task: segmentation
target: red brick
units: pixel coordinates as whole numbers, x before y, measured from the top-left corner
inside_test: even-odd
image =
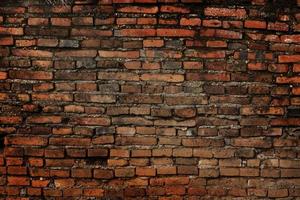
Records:
[[[56,188],[60,188],[60,189],[72,187],[76,184],[75,183],[74,179],[69,178],[67,179],[55,179],[54,182]]]
[[[49,180],[32,180],[31,186],[32,185],[34,187],[47,187],[50,182]]]
[[[51,24],[54,26],[70,26],[71,24],[71,19],[67,18],[62,18],[54,17],[56,18],[51,18]]]
[[[137,23],[137,19],[135,18],[117,18],[117,19],[116,23],[121,25],[124,24],[136,24]]]
[[[98,149],[88,149],[88,157],[104,157],[108,156],[108,150],[106,149],[100,148],[96,148]]]
[[[155,18],[138,18],[137,20],[137,24],[150,25],[158,24],[157,23],[157,19]]]
[[[204,63],[200,62],[186,61],[188,62],[183,62],[183,65],[184,69],[203,69],[203,64]]]
[[[96,189],[84,189],[83,191],[83,195],[89,197],[103,197],[104,195],[104,190],[102,189],[98,189],[94,188]]]
[[[0,38],[0,46],[7,46],[15,44],[14,43],[14,41],[12,37],[2,37],[4,38]]]
[[[69,170],[54,170],[56,169],[50,171],[50,176],[59,177],[69,177]]]
[[[205,74],[193,73],[190,73],[186,74],[186,80],[197,81],[197,80],[210,81],[230,81],[230,75],[226,73],[212,74]]]
[[[281,169],[280,171],[281,177],[288,177],[293,178],[300,177],[299,173],[299,169]],[[278,175],[277,177],[279,177],[279,172]]]
[[[49,144],[52,144],[58,146],[62,145],[65,146],[89,146],[91,141],[91,139],[87,138],[53,138],[53,137],[49,139]]]
[[[43,188],[43,195],[45,196],[58,197],[62,196],[62,191],[60,190],[53,189],[49,189],[45,188],[44,190]]]
[[[186,14],[184,13],[188,13],[191,11],[188,8],[175,6],[169,5],[162,5],[160,8],[160,12],[173,13],[181,13]]]
[[[158,176],[159,174],[162,175],[175,175],[177,172],[177,170],[175,166],[165,167],[161,166],[163,167],[159,167],[158,166],[157,171]]]
[[[137,167],[136,170],[136,175],[139,176],[144,176],[148,177],[151,176],[155,176],[156,174],[156,169],[152,168],[144,167]]]
[[[17,124],[21,123],[22,119],[21,117],[15,116],[0,116],[0,124]]]
[[[15,41],[15,45],[18,47],[26,47],[35,46],[36,44],[36,40],[34,39],[30,39],[26,40],[17,40]]]
[[[197,18],[181,18],[180,21],[180,25],[185,26],[200,26],[201,24],[201,19]]]
[[[22,186],[26,186],[30,185],[30,179],[27,177],[19,177],[21,176],[17,177],[9,176],[7,177],[8,185]]]
[[[289,63],[300,62],[300,55],[279,55],[278,58],[278,62],[281,63]]]
[[[300,77],[298,76],[294,76],[296,77],[278,77],[276,78],[276,82],[280,84],[295,84],[300,83]]]
[[[96,18],[95,21],[95,25],[104,25],[113,24],[113,23],[115,19],[113,18],[102,19],[100,18]]]
[[[207,41],[206,46],[209,47],[219,47],[217,48],[222,47],[227,47],[227,42],[223,41]]]
[[[165,189],[161,187],[149,187],[147,190],[147,194],[150,196],[161,196],[165,194]]]
[[[27,118],[27,122],[30,123],[42,124],[51,123],[61,123],[62,119],[62,117],[58,116],[31,116]]]
[[[135,174],[135,169],[133,168],[119,168],[115,169],[115,176],[118,177],[133,177]]]
[[[73,100],[73,96],[70,94],[54,93],[34,93],[36,94],[32,94],[32,99],[36,101],[67,101],[65,102],[71,101]]]
[[[268,189],[268,197],[275,198],[280,198],[287,197],[288,195],[288,190],[286,189]]]
[[[298,35],[282,35],[280,38],[281,41],[285,43],[299,43],[300,41],[300,36]]]
[[[92,143],[95,144],[109,144],[114,143],[114,137],[112,136],[98,136],[100,137],[93,138]]]
[[[172,29],[161,28],[157,29],[157,36],[168,37],[194,37],[195,33],[195,31],[194,30],[184,29]]]
[[[271,120],[270,124],[274,126],[296,126],[300,123],[300,119],[298,118],[290,118],[288,119],[275,119]]]
[[[7,173],[13,175],[26,175],[27,173],[27,169],[26,167],[16,166],[11,166],[7,168]]]
[[[300,72],[300,64],[293,64],[293,72]]]
[[[72,24],[75,25],[93,25],[93,18],[91,17],[73,17],[72,20]]]
[[[164,45],[164,41],[162,40],[154,40],[146,39],[148,40],[143,40],[143,46],[146,47],[162,47]]]
[[[136,145],[140,145],[149,146],[157,144],[157,142],[156,138],[150,137],[132,137],[128,136],[130,137],[117,137],[116,139],[116,143],[122,145],[129,145],[127,144]]]
[[[90,178],[92,177],[92,173],[91,169],[82,169],[78,168],[76,169],[72,169],[71,174],[72,177],[79,178]]]
[[[203,24],[204,27],[221,27],[222,26],[222,22],[219,20],[214,20],[210,19],[212,20],[203,20],[202,24]]]
[[[192,188],[188,188],[188,194],[192,196],[204,196],[206,193],[206,189],[204,188],[199,187],[201,188],[194,187],[196,188],[190,187]]]
[[[41,196],[42,195],[42,191],[41,188],[27,188],[27,194],[30,196]]]
[[[145,28],[147,29],[126,29],[116,30],[114,34],[115,36],[130,37],[144,37],[155,36],[156,34],[156,30],[154,29],[149,29]]]
[[[245,28],[249,28],[260,29],[266,29],[267,27],[266,22],[264,21],[246,20],[244,24]]]
[[[70,167],[74,165],[74,159],[46,159],[45,162],[46,160],[46,165],[44,166],[51,167]]]
[[[267,29],[269,30],[284,31],[288,31],[289,29],[289,25],[285,23],[279,22],[274,22],[276,23],[269,22],[268,25]]]
[[[134,73],[122,72],[100,72],[102,73],[98,73],[98,79],[107,80],[122,80],[127,81],[125,80],[130,81],[137,81],[139,80],[139,76],[138,75]]]
[[[67,188],[69,189],[64,189],[63,192],[63,196],[68,197],[72,197],[81,196],[82,192],[82,191],[81,189],[73,188]]]

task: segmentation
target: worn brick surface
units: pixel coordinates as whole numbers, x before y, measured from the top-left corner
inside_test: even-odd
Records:
[[[132,0],[69,0],[70,4],[60,5],[58,0],[52,6],[45,1],[28,0],[24,1],[2,0],[0,6],[0,199],[21,200],[37,199],[149,199],[153,200],[210,199],[300,199],[300,193],[300,40],[300,2],[295,0]]]

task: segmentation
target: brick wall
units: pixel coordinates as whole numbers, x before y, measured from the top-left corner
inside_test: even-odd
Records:
[[[0,169],[0,198],[19,199],[89,199],[154,199],[165,200],[190,199],[229,199],[237,197],[241,199],[272,199],[276,198],[295,199],[300,197],[300,153],[299,149],[300,123],[300,45],[299,27],[300,13],[296,1],[267,0],[112,0],[76,0],[71,6],[45,5],[44,1],[22,1],[4,0],[0,8],[0,102],[1,106],[0,123],[1,146]]]

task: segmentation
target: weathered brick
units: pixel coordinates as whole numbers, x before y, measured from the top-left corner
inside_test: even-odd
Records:
[[[127,7],[123,7],[118,9],[118,12],[131,13],[143,13],[154,14],[158,12],[158,7],[154,6],[155,7],[149,7],[133,6],[129,6]]]
[[[9,27],[5,27],[1,26],[0,29],[0,35],[23,35],[24,33],[23,28],[17,28]]]
[[[0,194],[6,199],[39,199],[43,196],[47,199],[163,199],[293,199],[300,196],[299,183],[299,154],[297,150],[299,144],[300,104],[299,23],[300,16],[297,12],[297,2],[284,1],[285,10],[280,8],[282,2],[261,0],[240,1],[235,6],[233,1],[170,0],[76,0],[72,4],[60,5],[58,1],[51,5],[42,1],[30,4],[8,0],[0,9],[0,36],[1,69],[0,74],[0,134],[4,142],[0,157]]]
[[[97,53],[97,51],[95,50],[71,50],[69,51],[65,51],[55,52],[55,56],[60,57],[96,57]]]
[[[103,103],[114,103],[116,100],[115,96],[110,95],[106,95],[90,94],[76,94],[75,97],[75,101],[82,102],[86,102]]]
[[[156,30],[154,29],[123,29],[119,30],[115,30],[114,34],[115,36],[130,37],[144,37],[155,36],[156,34]]]
[[[115,57],[118,58],[138,58],[140,54],[139,55],[139,51],[98,51],[98,53],[100,57],[109,58]]]
[[[256,139],[251,139],[241,138],[239,139],[234,139],[233,142],[234,146],[247,147],[266,148],[270,148],[272,144],[270,141],[266,140]]]
[[[200,36],[207,37],[213,37],[229,39],[242,39],[243,35],[242,33],[235,31],[219,29],[211,29],[208,28],[200,30]]]
[[[15,71],[11,70],[10,72],[9,70],[9,77],[15,79],[20,79],[43,80],[49,80],[53,79],[53,75],[52,72],[40,71],[29,71],[21,70]]]
[[[62,119],[62,117],[60,116],[31,116],[27,118],[27,122],[30,123],[42,124],[51,123],[61,123]]]
[[[95,37],[99,36],[98,37],[112,36],[113,34],[114,33],[110,30],[102,30],[94,29],[72,28],[71,32],[71,36],[82,36]],[[87,49],[86,51],[88,51]]]
[[[35,26],[43,26],[48,25],[49,20],[47,19],[49,18],[28,18],[28,25]]]
[[[53,53],[49,51],[43,50],[29,50],[17,49],[13,49],[12,52],[13,55],[21,57],[46,57],[48,58],[53,56]]]
[[[174,82],[180,82],[184,81],[184,76],[180,74],[142,74],[141,76],[141,80],[146,81],[157,81]]]
[[[5,143],[8,144],[17,145],[34,146],[46,146],[48,143],[48,139],[45,137],[38,137],[31,136],[23,137],[19,136],[21,137],[12,137],[7,138]]]
[[[241,19],[241,18],[245,18],[247,15],[246,10],[244,9],[238,9],[220,8],[208,7],[204,9],[204,14],[208,16],[221,17],[233,17]]]

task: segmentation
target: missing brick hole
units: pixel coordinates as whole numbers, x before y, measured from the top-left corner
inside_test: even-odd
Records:
[[[270,7],[277,8],[286,8],[290,7],[291,8],[295,6],[297,7],[297,1],[295,0],[287,0],[289,1],[285,0],[268,0],[268,3]]]
[[[107,166],[107,160],[108,160],[107,158],[99,157],[90,157],[86,159],[85,160],[86,164],[92,166]]]
[[[49,5],[71,5],[75,3],[76,4],[88,4],[92,5],[91,4],[95,5],[99,2],[96,0],[46,0],[45,2]]]
[[[5,147],[5,141],[4,143],[5,139],[5,135],[4,135],[0,133],[0,152],[2,153]]]
[[[46,0],[46,3],[50,5],[69,5],[73,4],[73,0]]]
[[[265,6],[263,7],[262,8],[261,12],[265,13],[265,17],[267,21],[270,21],[275,22],[278,18],[278,16],[285,13],[286,11],[286,9],[292,9],[297,8],[297,1],[295,0],[288,0],[290,1],[282,0],[268,0]]]
[[[298,107],[296,108],[288,108],[287,111],[287,117],[300,117],[300,108]]]

